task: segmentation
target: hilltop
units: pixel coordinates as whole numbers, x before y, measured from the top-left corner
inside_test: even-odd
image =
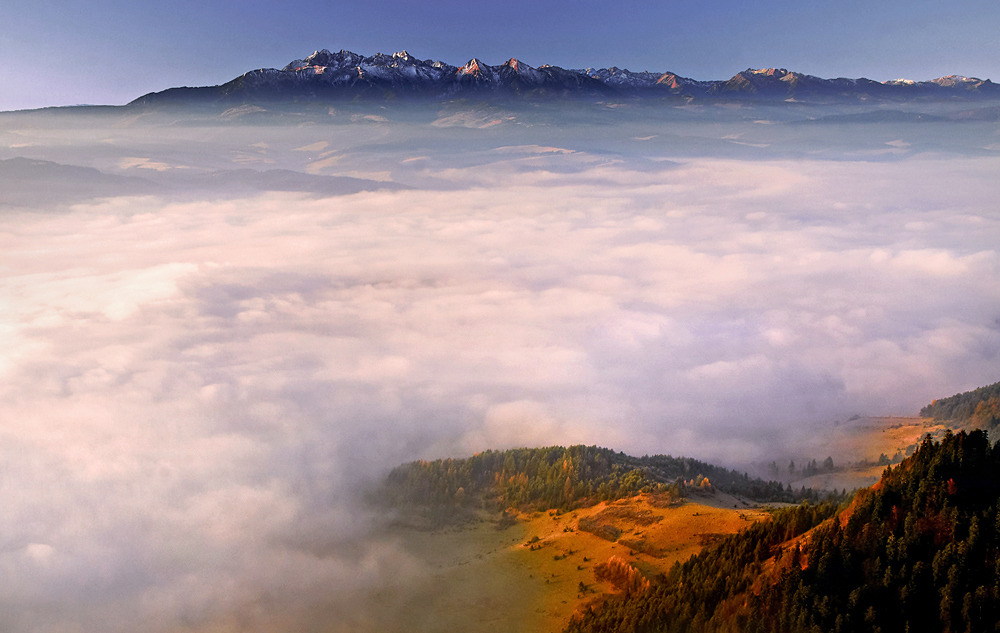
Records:
[[[377,624],[389,628],[395,625],[389,614],[407,612],[407,630],[440,630],[453,626],[467,631],[564,629],[575,618],[634,586],[646,586],[705,547],[760,521],[768,522],[772,507],[808,500],[816,503],[822,493],[804,488],[795,491],[779,482],[765,480],[689,458],[663,455],[635,457],[609,449],[590,446],[553,447],[483,452],[468,458],[413,462],[394,468],[372,499],[394,518],[387,534],[430,570],[436,591],[416,598],[406,593],[371,596],[389,619]],[[827,497],[840,501],[844,496],[827,493]]]
[[[501,590],[519,598],[517,604],[493,599],[488,609],[466,612],[468,630],[490,630],[509,625],[521,630],[565,630],[570,633],[764,631],[980,631],[1000,619],[1000,592],[995,578],[1000,552],[1000,442],[991,446],[985,429],[950,431],[940,420],[970,424],[976,420],[959,414],[980,411],[995,398],[996,384],[930,404],[921,423],[907,423],[904,435],[885,437],[885,431],[902,431],[901,418],[869,419],[856,429],[867,433],[870,441],[896,444],[916,428],[932,429],[903,456],[883,459],[879,481],[848,495],[788,487],[688,458],[662,455],[635,457],[604,448],[581,446],[485,451],[469,458],[411,462],[392,470],[377,498],[396,509],[396,535],[438,569],[435,579],[452,602],[481,601]]]
[[[393,506],[422,512],[438,521],[447,521],[476,510],[501,511],[509,508],[521,511],[553,510],[568,511],[646,494],[669,500],[681,500],[694,491],[720,491],[760,502],[795,502],[818,499],[818,492],[805,488],[795,491],[779,482],[765,480],[689,458],[660,455],[637,457],[594,446],[544,447],[498,451],[488,450],[468,458],[413,462],[399,466],[390,473],[376,498]]]
[[[967,426],[972,429],[981,428],[992,430],[1000,426],[1000,381],[968,392],[963,392],[947,398],[937,399],[920,410],[921,415],[935,420],[948,421]]]

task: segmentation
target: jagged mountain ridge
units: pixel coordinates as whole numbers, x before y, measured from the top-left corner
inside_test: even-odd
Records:
[[[550,65],[533,67],[514,58],[494,67],[474,58],[459,68],[440,61],[417,59],[404,50],[390,55],[380,53],[368,57],[344,50],[334,53],[324,48],[303,59],[294,60],[281,69],[260,69],[251,71],[223,85],[195,88],[174,88],[141,96],[132,105],[195,101],[244,102],[252,100],[319,99],[343,97],[394,98],[413,96],[442,99],[479,95],[556,97],[593,96],[675,97],[689,99],[748,99],[782,101],[844,101],[931,99],[970,99],[1000,96],[1000,87],[989,80],[954,75],[918,82],[903,79],[881,82],[865,79],[827,79],[777,68],[747,69],[724,81],[700,81],[668,72],[635,72],[618,68],[565,69]]]

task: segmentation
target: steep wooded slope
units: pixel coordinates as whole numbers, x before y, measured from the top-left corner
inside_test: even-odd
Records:
[[[858,493],[851,504],[833,517],[832,505],[804,506],[776,514],[773,521],[755,525],[678,566],[649,590],[627,593],[569,625],[569,632],[723,631],[772,632],[855,631],[888,632],[994,630],[1000,616],[1000,575],[998,555],[1000,544],[1000,446],[991,446],[984,431],[946,435],[939,444],[926,439],[914,455],[885,473],[879,483]]]

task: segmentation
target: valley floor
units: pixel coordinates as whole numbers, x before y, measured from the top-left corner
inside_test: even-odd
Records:
[[[553,511],[518,514],[516,523],[503,529],[495,515],[461,526],[429,531],[399,526],[392,531],[402,547],[425,566],[426,576],[421,589],[411,592],[386,592],[374,597],[379,605],[370,630],[494,632],[561,632],[576,611],[613,593],[612,585],[595,580],[594,567],[615,555],[634,565],[648,578],[668,571],[675,561],[684,561],[704,545],[768,516],[764,509],[727,494],[705,492],[665,508],[646,495],[564,513]],[[579,529],[579,521],[588,517],[622,531],[616,543]]]

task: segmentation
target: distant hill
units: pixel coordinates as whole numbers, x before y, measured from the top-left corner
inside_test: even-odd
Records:
[[[938,420],[948,420],[974,428],[993,429],[1000,426],[1000,382],[992,384],[946,398],[936,400],[921,409],[920,415]]]
[[[984,431],[946,435],[939,444],[925,438],[916,453],[885,473],[875,486],[859,491],[849,506],[837,509],[830,504],[808,505],[777,512],[771,521],[760,522],[689,559],[646,589],[627,592],[585,612],[566,629],[571,633],[717,632],[777,633],[863,631],[888,633],[993,630],[1000,619],[1000,519],[1000,445],[991,446]]]
[[[796,492],[775,481],[767,481],[692,459],[662,455],[634,457],[605,448],[581,446],[557,447],[528,448],[483,452],[468,458],[413,462],[397,467],[388,476],[378,497],[394,505],[439,508],[484,508],[498,511],[511,506],[520,509],[570,509],[633,496],[641,492],[665,494],[683,498],[690,487],[714,488],[760,501],[796,502],[805,498],[818,499],[817,493],[804,488]]]
[[[295,191],[324,196],[347,195],[364,191],[394,191],[408,188],[396,183],[348,177],[316,175],[281,169],[259,170],[245,168],[241,169],[206,171],[198,170],[178,170],[161,173],[149,169],[143,178],[105,173],[94,168],[17,157],[0,161],[0,208],[11,207],[38,208],[46,205],[73,204],[97,198],[138,195],[168,194],[174,192],[210,191],[216,194],[246,195],[264,191]]]
[[[49,161],[16,157],[0,161],[0,207],[31,207],[40,205],[71,204],[95,198],[158,193],[163,189],[147,179],[108,174],[93,168],[61,164]]]
[[[201,103],[231,104],[273,101],[316,101],[354,99],[390,100],[406,98],[443,99],[496,97],[540,99],[650,97],[683,101],[702,100],[740,100],[813,102],[817,103],[934,100],[1000,99],[1000,87],[989,80],[953,75],[926,81],[896,80],[880,82],[862,78],[827,79],[779,68],[747,69],[726,80],[705,81],[684,77],[671,72],[635,72],[613,66],[609,68],[566,69],[546,64],[533,67],[513,57],[500,65],[489,65],[475,58],[458,67],[439,61],[418,59],[405,51],[367,56],[344,50],[335,53],[322,49],[305,58],[294,60],[280,69],[254,69],[222,85],[202,87],[177,87],[145,95],[132,102],[132,106]]]

